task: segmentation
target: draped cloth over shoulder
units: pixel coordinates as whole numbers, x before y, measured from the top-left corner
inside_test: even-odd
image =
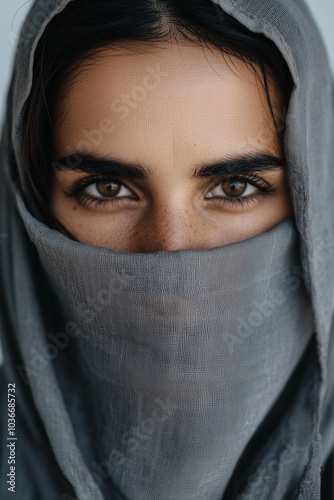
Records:
[[[24,107],[31,88],[33,59],[36,46],[48,22],[65,8],[69,0],[42,0],[34,2],[20,35],[2,130],[0,173],[0,325],[3,350],[0,466],[5,475],[10,473],[10,445],[15,451],[15,486],[17,499],[140,500],[247,500],[315,500],[321,498],[322,469],[334,448],[334,265],[334,176],[331,168],[334,155],[334,123],[333,80],[324,46],[307,6],[300,0],[214,0],[219,16],[227,12],[253,32],[263,33],[277,45],[287,62],[295,84],[288,109],[284,144],[295,215],[265,233],[244,241],[213,249],[133,254],[76,242],[45,225],[29,184],[21,151]],[[7,386],[16,383],[16,439],[8,439]],[[10,474],[0,484],[0,499],[11,498]]]

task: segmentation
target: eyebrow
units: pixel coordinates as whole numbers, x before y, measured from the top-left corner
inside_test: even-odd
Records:
[[[145,168],[139,164],[126,162],[118,158],[105,157],[101,157],[77,151],[72,153],[53,162],[52,166],[56,169],[77,172],[82,172],[90,174],[111,175],[116,175],[125,178],[145,180],[149,178],[152,174],[151,169]],[[194,178],[204,178],[215,177],[226,174],[234,174],[252,172],[256,171],[260,172],[273,170],[281,167],[285,167],[284,160],[267,152],[254,152],[236,156],[230,155],[222,160],[207,164],[196,166],[191,177]],[[72,156],[79,157],[79,161],[74,162],[70,160]]]

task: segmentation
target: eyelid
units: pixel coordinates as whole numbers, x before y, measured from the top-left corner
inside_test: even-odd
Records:
[[[222,174],[213,179],[213,184],[208,191],[209,192],[225,180],[233,179],[242,180],[253,185],[259,189],[260,193],[246,196],[232,197],[212,197],[210,201],[217,201],[231,206],[238,205],[241,207],[255,201],[261,197],[268,195],[276,191],[272,184],[257,175],[253,172],[244,173]],[[94,203],[95,206],[103,206],[111,203],[115,204],[123,201],[129,197],[100,197],[96,198],[82,193],[85,188],[91,185],[101,182],[115,182],[123,186],[133,192],[133,189],[125,183],[122,179],[110,174],[104,175],[92,173],[75,181],[72,185],[63,191],[66,196],[71,197],[80,196],[80,202],[85,205]]]
[[[113,181],[122,185],[129,189],[132,189],[123,179],[114,175],[108,174],[104,175],[92,173],[78,179],[69,187],[64,190],[64,193],[70,195],[68,196],[73,196],[83,189],[91,184],[102,182],[111,182]],[[224,180],[228,180],[232,178],[236,178],[240,180],[244,180],[258,182],[265,182],[265,186],[269,184],[252,172],[248,173],[232,174],[222,174],[218,176],[213,179],[213,185],[209,188],[212,189],[218,185]]]
[[[97,199],[116,199],[133,198],[133,191],[126,186],[124,184],[114,180],[115,181],[111,181],[99,183],[92,183],[85,187],[82,193]],[[110,193],[105,195],[102,193],[99,186],[101,184],[105,186],[109,185],[117,187],[117,193],[113,194]]]
[[[133,192],[133,189],[129,186],[121,179],[116,176],[112,175],[106,175],[104,176],[100,174],[89,174],[88,176],[82,177],[76,180],[72,185],[68,187],[63,191],[66,196],[72,197],[76,196],[86,188],[93,184],[96,184],[100,182],[114,182],[125,187]]]
[[[246,172],[248,173],[232,174],[223,174],[214,179],[213,184],[208,191],[209,192],[219,185],[221,183],[231,179],[236,179],[240,181],[245,181],[253,185],[262,191],[268,193],[274,190],[272,184],[266,181],[262,178],[258,176],[253,172]]]

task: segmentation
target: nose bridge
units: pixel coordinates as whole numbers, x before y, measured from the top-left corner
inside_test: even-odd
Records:
[[[192,220],[193,215],[189,208],[179,203],[171,203],[167,205],[161,205],[152,209],[142,221],[143,227],[142,235],[140,246],[142,252],[149,252],[166,250],[166,251],[186,249],[194,248],[196,244],[196,234]]]

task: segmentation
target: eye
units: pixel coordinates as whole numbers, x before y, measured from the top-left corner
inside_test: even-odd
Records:
[[[210,191],[206,196],[206,198],[222,197],[235,198],[242,196],[251,196],[256,192],[258,188],[246,180],[234,177],[226,180],[223,180]]]
[[[120,182],[114,181],[105,181],[101,182],[95,183],[86,187],[82,192],[92,196],[96,198],[103,198],[110,197],[108,198],[123,197],[128,197],[133,195],[132,191],[130,190]]]

